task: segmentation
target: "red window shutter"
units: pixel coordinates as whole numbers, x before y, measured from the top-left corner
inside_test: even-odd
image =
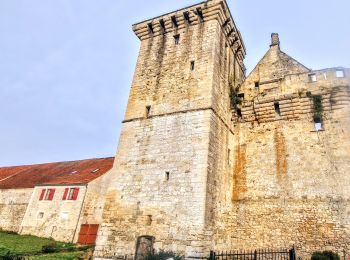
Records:
[[[62,200],[66,200],[67,199],[67,195],[69,190],[69,188],[65,188],[64,194]]]
[[[53,200],[54,195],[55,191],[55,189],[49,189],[49,193],[50,191],[48,198],[48,200]]]
[[[72,200],[76,200],[78,196],[79,190],[79,188],[74,188],[74,190]]]
[[[43,200],[45,193],[46,189],[42,189],[41,192],[39,199],[39,200]]]

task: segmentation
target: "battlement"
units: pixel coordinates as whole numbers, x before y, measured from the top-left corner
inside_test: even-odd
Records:
[[[260,122],[268,122],[282,120],[297,120],[303,118],[308,118],[312,123],[312,113],[313,109],[312,96],[318,95],[322,96],[322,102],[325,114],[339,110],[350,103],[350,69],[339,67],[335,68],[324,69],[305,73],[292,74],[276,80],[268,82],[260,82],[259,87],[256,91],[256,96],[248,100],[244,100],[241,109],[241,115],[239,116],[234,111],[233,118],[234,121],[249,122],[255,121]],[[263,86],[270,84],[270,88]]]
[[[133,25],[134,32],[141,41],[153,37],[155,37],[169,33],[175,33],[180,30],[185,29],[189,26],[197,25],[207,21],[216,20],[219,22],[230,46],[232,48],[236,51],[242,63],[246,54],[246,49],[241,35],[235,23],[225,0],[223,1],[207,1],[171,12],[164,15],[149,19]]]

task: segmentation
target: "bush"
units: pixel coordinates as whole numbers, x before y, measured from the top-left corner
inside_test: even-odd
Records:
[[[57,245],[57,243],[49,243],[51,244],[44,245],[42,248],[42,252],[45,253],[52,253],[61,251],[61,250]]]
[[[155,253],[150,253],[146,256],[144,260],[166,260],[170,258],[172,258],[174,260],[180,260],[184,259],[184,257],[175,253],[171,251],[166,251],[160,250],[159,252]]]
[[[325,251],[321,252],[314,252],[311,258],[311,260],[340,260],[340,258],[338,254],[331,251]]]

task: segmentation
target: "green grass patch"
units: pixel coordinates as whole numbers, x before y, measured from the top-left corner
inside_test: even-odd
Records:
[[[10,232],[0,231],[0,260],[6,256],[32,256],[28,259],[78,259],[82,257],[87,249],[91,247],[78,247],[71,243],[58,242],[51,239],[43,238],[38,237],[29,235],[20,235]]]
[[[47,254],[35,256],[29,257],[29,260],[62,260],[68,260],[83,259],[84,255],[84,252],[79,251],[77,252],[67,252],[59,253]]]

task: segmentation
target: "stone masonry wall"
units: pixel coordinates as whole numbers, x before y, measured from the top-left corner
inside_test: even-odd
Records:
[[[253,103],[248,101],[242,109],[242,118],[234,117],[235,124],[233,138],[228,142],[236,146],[231,155],[233,163],[232,173],[220,170],[224,174],[221,179],[215,178],[213,187],[217,186],[215,194],[219,203],[214,203],[214,238],[213,249],[221,250],[290,247],[296,245],[298,256],[308,259],[315,250],[331,250],[350,256],[350,203],[350,156],[349,152],[350,138],[350,102],[348,70],[345,71],[346,78],[335,78],[335,69],[317,72],[318,82],[304,81],[305,74],[287,76],[285,80],[293,84],[294,92],[289,89],[278,88],[278,92],[257,98]],[[312,95],[321,95],[323,108],[323,130],[317,132],[314,125]],[[223,154],[226,141],[217,142],[217,146]],[[274,102],[280,103],[280,114],[275,113]]]
[[[98,178],[87,184],[87,187],[84,201],[82,207],[78,224],[78,229],[75,233],[74,242],[78,241],[79,233],[80,228],[82,224],[101,224],[103,220],[102,221],[102,217],[104,206],[105,200],[105,196],[107,192],[108,186],[111,181],[112,173],[110,170],[103,175]]]
[[[99,232],[95,255],[107,257],[115,256],[126,256],[130,257],[134,254],[137,237],[143,235],[150,235],[156,238],[155,248],[173,250],[190,254],[202,251],[202,247],[207,238],[204,228],[204,217],[206,192],[205,188],[206,172],[206,163],[208,154],[210,110],[193,112],[124,123],[123,125],[118,152],[116,159],[116,166],[113,170],[114,177],[108,190],[104,207],[103,222]]]
[[[29,203],[33,189],[0,189],[0,229],[17,232],[19,231],[21,223],[26,211],[28,203]]]
[[[138,237],[144,235],[155,236],[155,249],[171,250],[194,256],[208,253],[212,237],[213,205],[206,200],[215,200],[213,193],[208,193],[207,181],[218,174],[214,165],[222,163],[221,156],[211,149],[216,139],[229,141],[229,126],[231,118],[229,98],[228,79],[235,71],[237,83],[242,81],[242,54],[237,51],[239,40],[236,28],[232,29],[232,23],[223,30],[222,25],[227,19],[227,9],[223,11],[224,4],[215,2],[215,5],[201,4],[188,11],[190,22],[183,20],[185,10],[180,11],[135,25],[134,30],[141,40],[141,46],[117,153],[104,207],[103,222],[99,231],[95,253],[96,257],[133,257]],[[233,43],[226,37],[231,29],[236,38]],[[199,21],[198,8],[202,10],[205,21]],[[177,18],[178,26],[171,26],[174,14]],[[165,21],[165,29],[158,28],[161,20]],[[219,129],[216,137],[212,131],[213,127]],[[174,42],[179,35],[179,43]],[[226,149],[224,159],[227,160]],[[235,63],[236,71],[232,68]]]
[[[83,201],[85,196],[86,188],[85,186],[40,186],[35,187],[26,213],[23,220],[20,232],[22,234],[29,234],[44,237],[52,238],[59,241],[73,242],[74,236],[79,230],[78,222]],[[62,200],[65,188],[72,188],[76,187],[80,188],[77,200]],[[42,189],[56,189],[53,200],[39,200]],[[42,217],[38,216],[40,212],[44,213]]]

